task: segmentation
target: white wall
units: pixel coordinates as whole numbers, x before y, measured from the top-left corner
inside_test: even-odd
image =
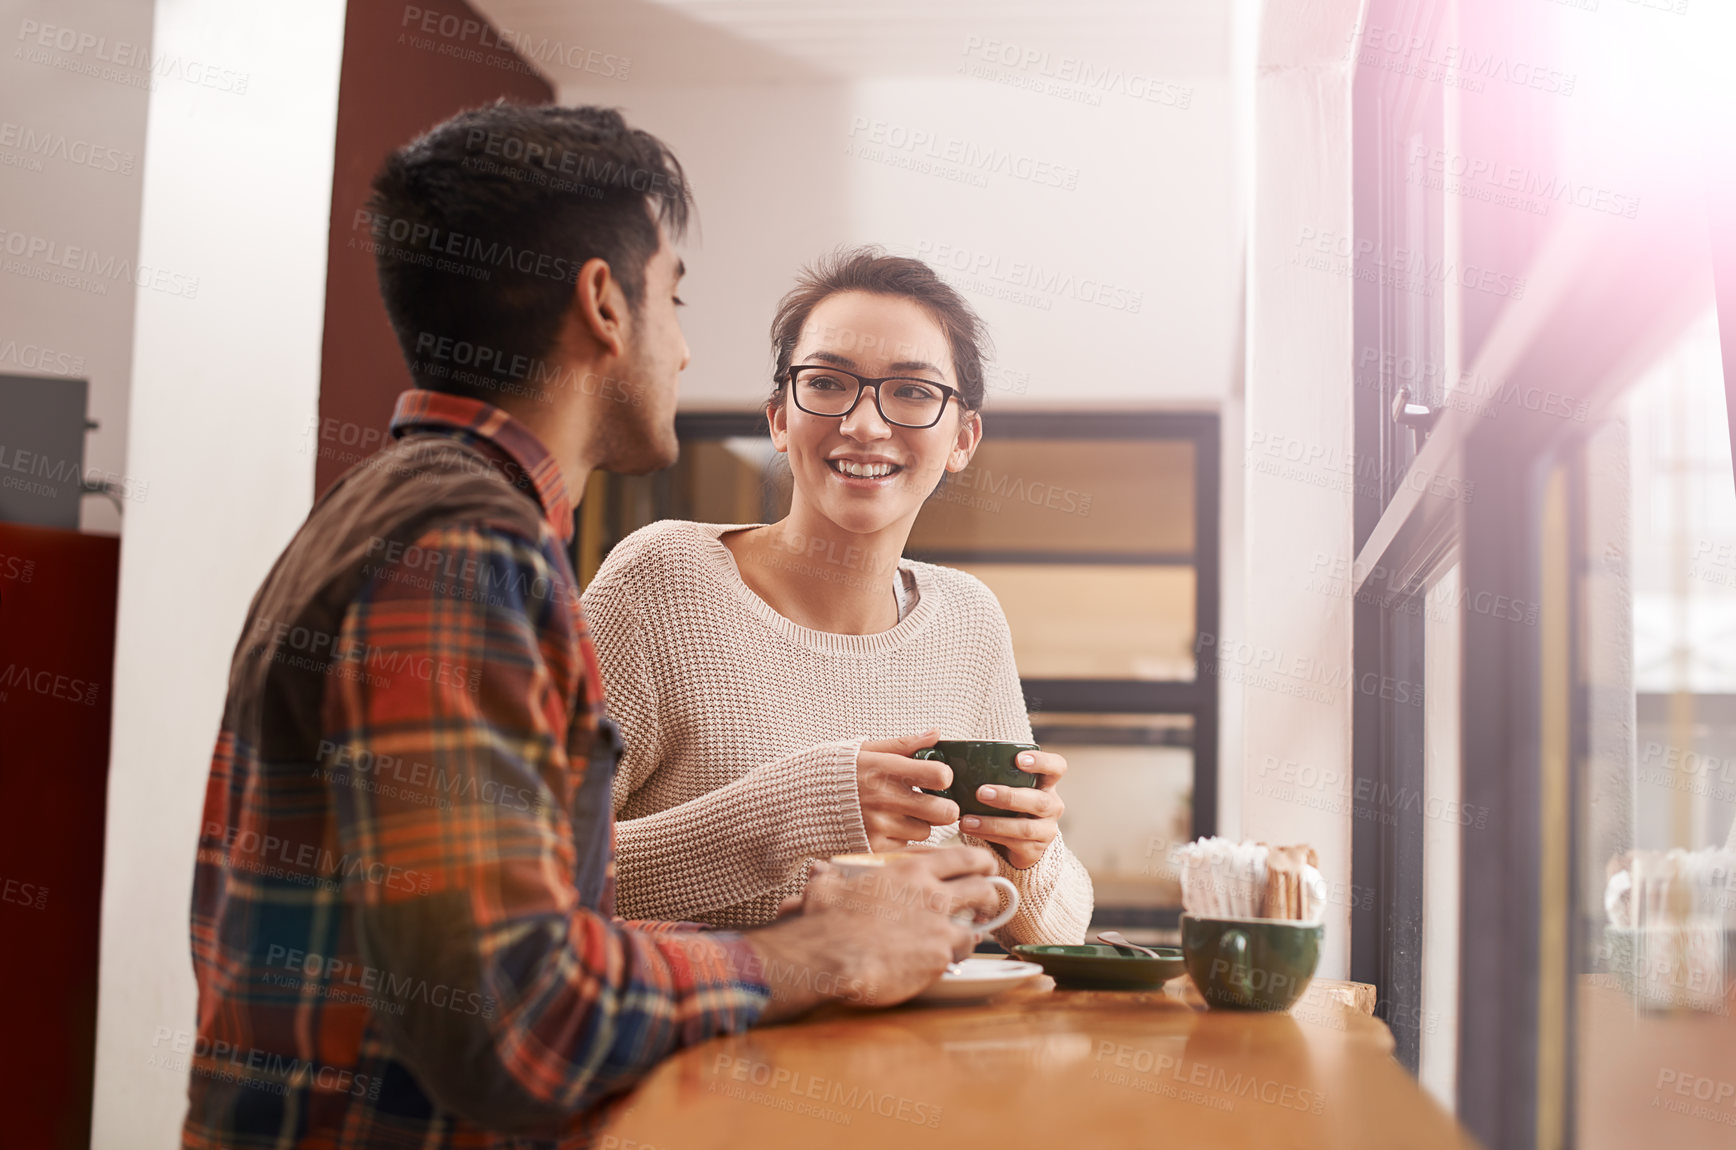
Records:
[[[11,0],[0,34],[6,49],[0,67],[0,240],[0,373],[88,379],[87,415],[101,426],[85,437],[85,475],[122,484],[128,509],[150,496],[149,478],[128,473],[126,449],[135,292],[133,266],[138,249],[147,95],[139,68],[108,67],[98,76],[74,69],[94,63],[95,44],[79,45],[78,36],[106,39],[108,56],[120,42],[149,48],[153,0]],[[107,499],[82,500],[82,529],[118,533],[122,516]],[[74,285],[40,277],[69,271],[62,261],[82,264],[84,252],[113,274],[78,274]],[[57,245],[52,253],[38,244],[32,254],[32,240]]]
[[[138,294],[128,466],[150,480],[150,497],[131,506],[122,556],[112,759],[108,802],[93,1144],[104,1149],[176,1145],[185,1107],[186,1074],[152,1063],[168,1051],[152,1044],[159,1027],[191,1029],[195,997],[187,939],[190,880],[209,761],[224,698],[229,660],[252,593],[311,505],[314,460],[302,440],[317,407],[327,236],[344,6],[339,0],[302,0],[293,6],[256,0],[179,0],[157,5],[152,50],[169,67],[151,95],[139,260],[199,278],[195,298],[142,289]]]
[[[704,231],[689,249],[684,325],[694,358],[681,384],[684,408],[750,407],[769,387],[767,329],[774,307],[801,265],[837,245],[873,242],[937,265],[980,308],[996,344],[999,376],[991,376],[990,407],[1211,407],[1227,394],[1238,349],[1239,235],[1229,78],[1173,77],[1187,92],[1187,109],[1104,92],[1097,107],[968,75],[703,86],[572,86],[560,91],[563,103],[609,102],[670,143],[688,169]],[[948,162],[954,156],[1006,154],[1016,163],[1047,164],[1072,191],[988,168],[984,187],[936,173],[969,174],[970,162]],[[1094,292],[1138,310],[1086,301]]]

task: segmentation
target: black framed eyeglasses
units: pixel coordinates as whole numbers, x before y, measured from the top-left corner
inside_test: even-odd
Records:
[[[788,368],[784,377],[796,406],[807,414],[842,419],[855,409],[865,391],[872,389],[877,410],[884,422],[909,429],[923,429],[935,426],[941,418],[950,399],[960,394],[957,389],[931,380],[906,377],[869,378],[830,365],[801,365]]]

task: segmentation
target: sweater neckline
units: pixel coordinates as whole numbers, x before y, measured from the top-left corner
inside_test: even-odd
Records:
[[[735,524],[696,523],[701,532],[707,557],[723,585],[729,588],[745,609],[779,636],[797,644],[828,655],[880,655],[893,653],[926,626],[932,614],[936,590],[920,565],[901,558],[897,570],[909,572],[916,584],[918,595],[916,606],[892,629],[867,635],[849,635],[817,630],[799,624],[776,611],[748,586],[742,576],[734,554],[721,539],[723,534],[768,525],[763,523]]]

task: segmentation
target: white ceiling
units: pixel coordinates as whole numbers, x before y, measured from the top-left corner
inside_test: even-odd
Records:
[[[659,84],[763,83],[784,80],[952,75],[973,59],[982,63],[984,47],[993,42],[1015,46],[1019,54],[1047,52],[1050,70],[1064,56],[1154,79],[1221,77],[1229,70],[1229,0],[579,0],[473,0],[474,6],[496,25],[535,45],[547,40],[630,59],[626,81]],[[611,85],[609,78],[556,63],[541,66],[557,89]],[[1041,74],[1041,62],[1025,70]]]

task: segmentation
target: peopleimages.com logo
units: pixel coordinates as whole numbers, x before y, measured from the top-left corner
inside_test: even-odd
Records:
[[[96,704],[100,696],[100,684],[89,680],[13,662],[0,671],[0,688],[14,688],[76,704],[91,706]],[[0,691],[0,698],[5,698],[4,693]]]
[[[148,46],[59,25],[23,19],[16,38],[24,44],[13,53],[15,58],[150,91],[160,79],[169,78],[230,94],[245,95],[250,81],[250,73],[170,53],[152,55]]]
[[[56,159],[72,165],[127,175],[135,172],[137,158],[133,153],[61,133],[3,119],[0,123],[0,148],[11,149],[33,160]]]
[[[620,54],[494,25],[488,21],[427,9],[414,5],[405,5],[399,28],[447,41],[443,54],[468,59],[475,58],[467,49],[472,42],[480,49],[515,54],[525,62],[547,66],[556,64],[606,78],[625,80],[631,68],[632,59]],[[435,41],[413,42],[414,47],[434,47]],[[514,70],[533,71],[528,67]]]
[[[18,267],[9,270],[28,275],[31,267],[91,278],[88,283],[102,290],[95,294],[106,294],[105,282],[128,282],[137,287],[150,289],[191,300],[198,296],[199,278],[139,262],[115,253],[104,253],[43,236],[0,228],[0,251],[21,261]],[[50,278],[40,275],[33,278]]]

